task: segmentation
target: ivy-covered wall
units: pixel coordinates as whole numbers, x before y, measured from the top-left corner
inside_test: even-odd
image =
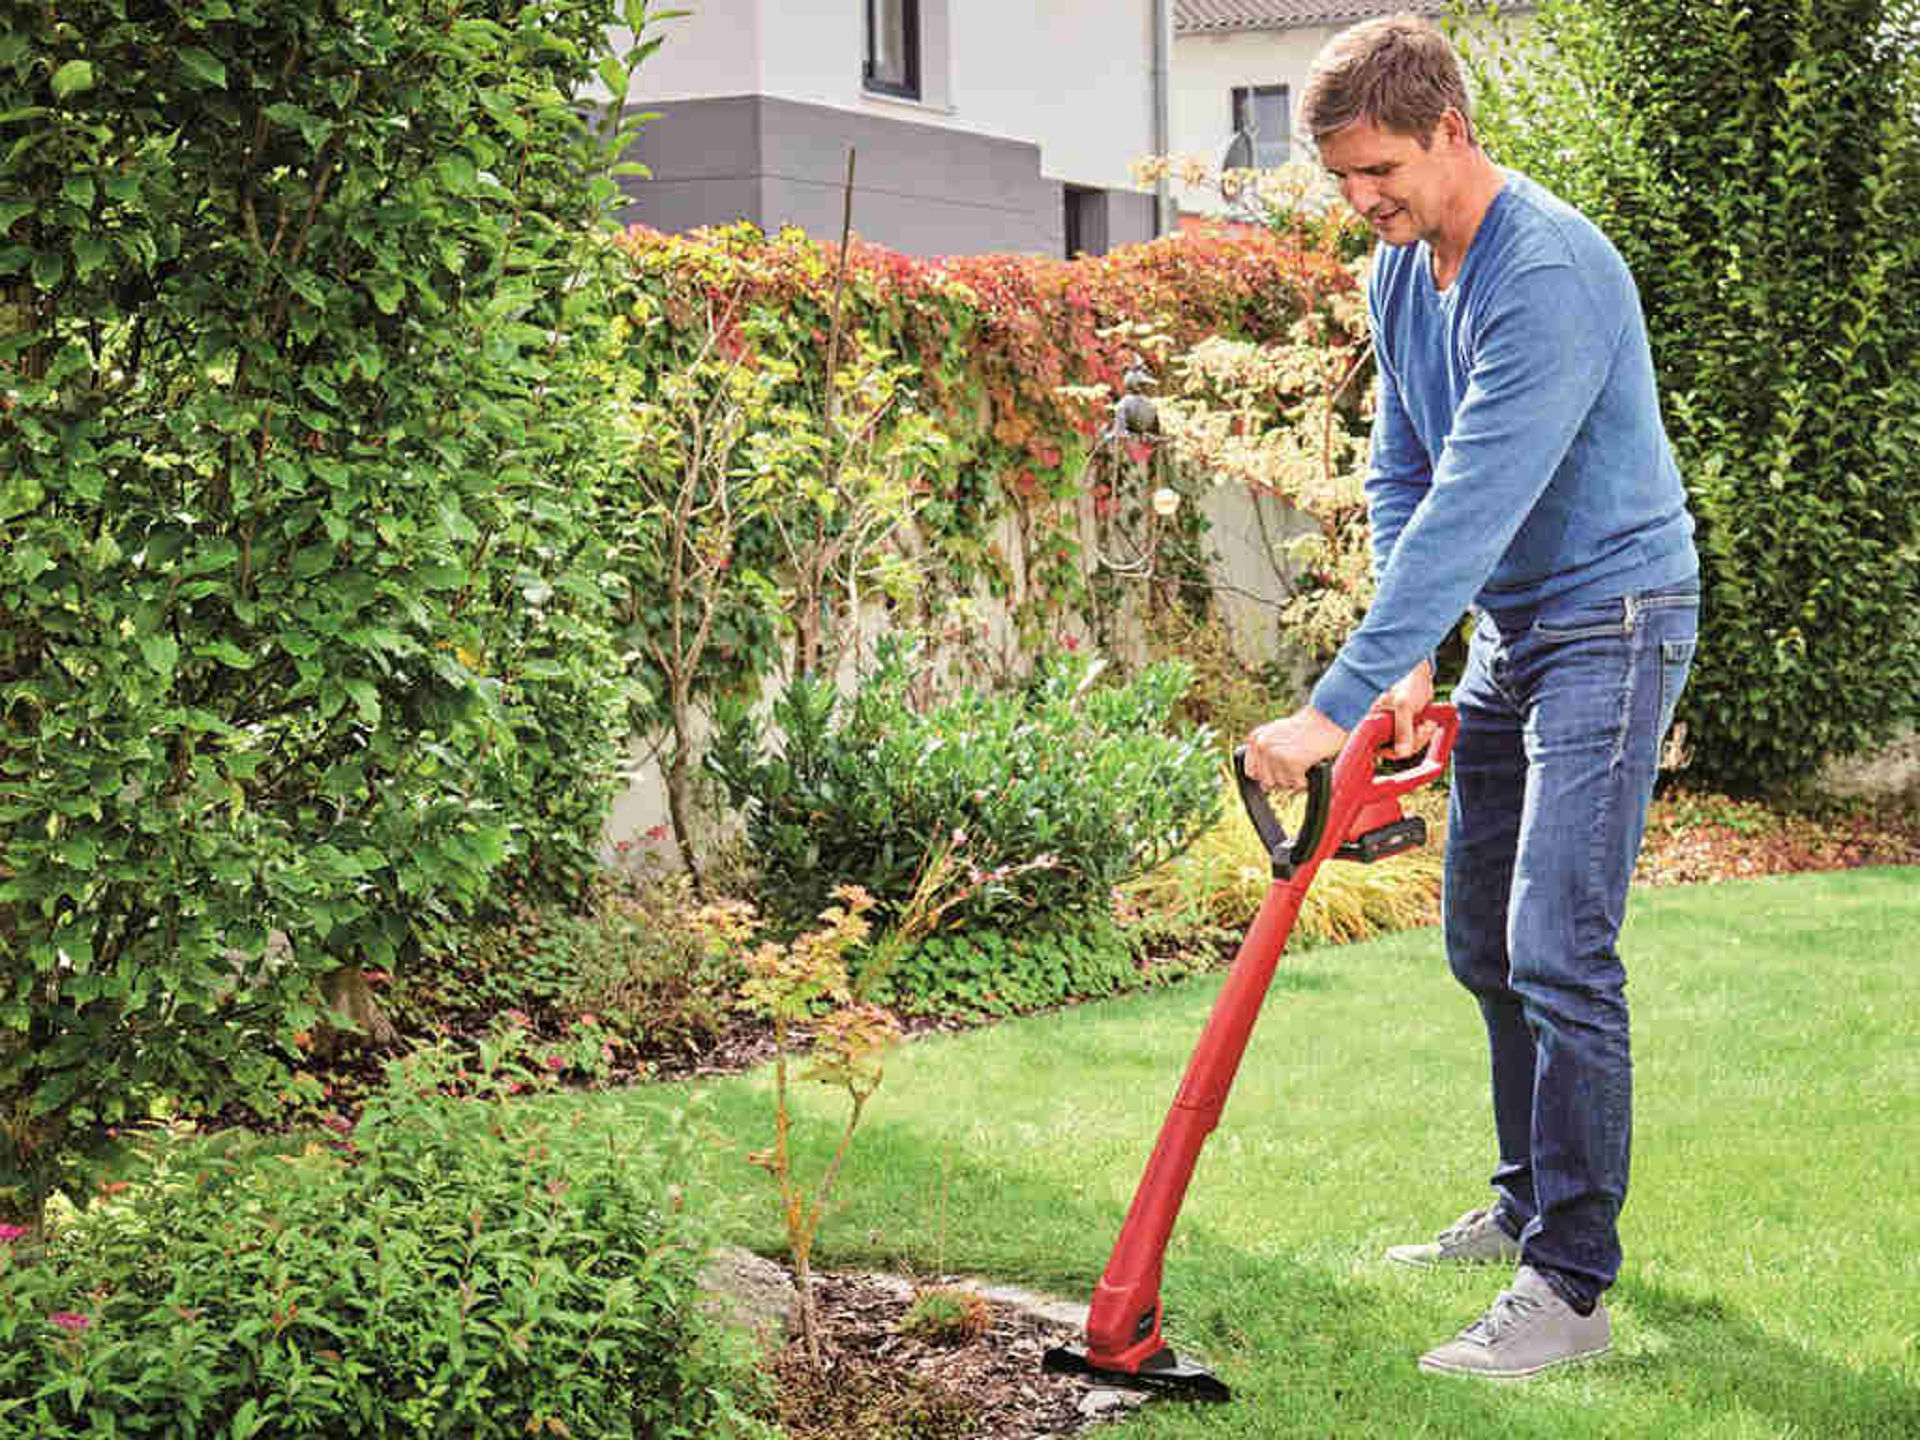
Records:
[[[913,491],[885,545],[916,574],[900,594],[869,586],[862,625],[918,629],[962,671],[1016,672],[1039,649],[1088,645],[1140,655],[1152,607],[1176,602],[1201,617],[1232,597],[1237,641],[1254,665],[1272,660],[1281,646],[1276,614],[1286,595],[1274,544],[1300,528],[1285,505],[1244,485],[1213,491],[1204,477],[1180,471],[1162,437],[1106,437],[1129,372],[1153,373],[1162,407],[1177,384],[1176,359],[1220,336],[1275,346],[1295,337],[1303,318],[1340,308],[1356,291],[1350,235],[1303,226],[1288,234],[1204,229],[1074,262],[1000,255],[922,261],[853,240],[842,272],[838,251],[792,231],[769,237],[746,224],[675,237],[636,227],[623,241],[632,263],[623,380],[640,403],[701,364],[778,379],[744,427],[808,429],[825,410],[827,355],[838,333],[843,366],[857,335],[899,369],[890,424],[910,409],[933,426],[941,442],[905,478]],[[729,541],[736,562],[713,582],[727,593],[695,687],[701,703],[746,690],[794,661],[793,555],[772,538],[793,522],[763,512]],[[654,704],[634,716],[643,743],[636,785],[615,811],[608,838],[619,843],[666,826],[663,767],[681,742],[652,743],[672,729],[670,666],[642,656],[639,671]],[[652,450],[639,466],[684,464],[696,422],[685,405],[676,444]],[[802,498],[824,467],[817,456],[779,472],[782,492]],[[1171,489],[1184,495],[1176,513],[1156,515],[1153,494]],[[1346,357],[1356,337],[1343,329],[1326,343]],[[846,525],[845,504],[820,522],[828,534]],[[716,374],[700,394],[710,408],[724,387]],[[644,582],[656,596],[670,581],[655,567]],[[658,510],[674,480],[655,475]],[[646,621],[656,632],[670,623],[657,607]]]

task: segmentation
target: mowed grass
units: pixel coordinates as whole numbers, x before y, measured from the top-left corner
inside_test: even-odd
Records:
[[[1502,1284],[1499,1272],[1424,1274],[1385,1263],[1383,1246],[1427,1235],[1482,1198],[1494,1157],[1478,1011],[1448,976],[1434,930],[1287,956],[1190,1193],[1166,1261],[1167,1336],[1234,1387],[1231,1406],[1149,1405],[1114,1432],[1129,1436],[1748,1437],[1920,1437],[1920,870],[1886,869],[1636,892],[1624,941],[1634,1010],[1637,1108],[1633,1187],[1622,1223],[1627,1269],[1612,1293],[1615,1353],[1596,1364],[1512,1386],[1419,1374],[1414,1357],[1476,1316]],[[1104,1266],[1135,1183],[1220,982],[1209,976],[1174,988],[912,1044],[897,1054],[853,1146],[816,1263],[988,1276],[1083,1300]],[[713,1135],[703,1193],[741,1242],[777,1254],[781,1237],[768,1178],[740,1158],[771,1136],[771,1081],[766,1073],[578,1100],[583,1126],[644,1124],[656,1106],[692,1106]],[[829,1089],[800,1091],[802,1161],[818,1170],[845,1110]]]

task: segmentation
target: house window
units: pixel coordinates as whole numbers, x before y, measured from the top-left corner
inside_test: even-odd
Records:
[[[866,0],[863,82],[868,90],[916,99],[920,97],[919,30],[919,0]]]
[[[1289,88],[1285,85],[1234,87],[1231,91],[1231,124],[1233,135],[1247,137],[1252,150],[1251,167],[1266,169],[1286,164],[1290,157],[1290,125]]]

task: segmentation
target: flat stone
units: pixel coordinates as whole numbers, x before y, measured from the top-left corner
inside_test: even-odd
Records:
[[[738,1246],[724,1246],[709,1259],[698,1280],[698,1308],[708,1317],[750,1332],[761,1349],[775,1351],[798,1333],[797,1290],[786,1267]]]

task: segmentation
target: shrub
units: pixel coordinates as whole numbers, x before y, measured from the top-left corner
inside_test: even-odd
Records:
[[[713,945],[697,920],[698,905],[688,876],[649,869],[638,872],[607,872],[594,879],[578,907],[517,897],[502,917],[448,928],[432,937],[420,966],[399,981],[389,1005],[403,1020],[448,1022],[463,1033],[481,1033],[508,1006],[525,1012],[541,1033],[562,1031],[577,1017],[590,1014],[646,1057],[687,1057],[711,1047],[731,1022],[728,997],[744,977],[737,956]]]
[[[974,1291],[958,1286],[939,1286],[918,1290],[896,1327],[904,1335],[935,1344],[952,1345],[968,1343],[983,1336],[991,1326],[992,1310],[991,1303]]]
[[[820,913],[817,926],[786,945],[762,941],[745,956],[748,978],[741,991],[741,1004],[771,1021],[774,1041],[774,1132],[772,1145],[747,1157],[768,1172],[776,1188],[797,1290],[801,1337],[808,1360],[817,1373],[823,1366],[810,1255],[865,1108],[883,1082],[886,1057],[901,1036],[897,1021],[888,1011],[854,996],[845,954],[868,943],[871,897],[854,885],[835,890],[834,903]],[[800,1076],[844,1091],[849,1103],[833,1155],[816,1175],[802,1175],[790,1147],[794,1118],[789,1091],[801,1026],[812,1032],[807,1066]],[[715,915],[715,930],[722,943],[741,944],[747,939],[751,918],[743,907]]]
[[[1070,914],[1040,917],[1013,930],[980,925],[930,936],[902,952],[874,987],[875,996],[910,1014],[971,1017],[1022,1014],[1072,999],[1109,995],[1141,986],[1145,977],[1134,942],[1108,915]]]
[[[85,1436],[388,1437],[654,1436],[761,1433],[738,1400],[748,1382],[698,1321],[692,1295],[707,1236],[677,1190],[691,1138],[669,1132],[582,1140],[526,1104],[447,1099],[456,1060],[429,1051],[396,1068],[347,1143],[237,1160],[164,1147],[134,1188],[91,1208],[32,1265],[11,1267],[0,1249],[0,1431],[51,1440]],[[495,1096],[517,1072],[510,1053],[496,1056]]]
[[[688,762],[687,743],[675,712],[694,713],[747,693],[781,669],[785,640],[770,622],[778,596],[807,591],[810,563],[858,533],[862,505],[818,493],[828,470],[807,452],[846,453],[847,420],[825,416],[827,352],[839,334],[843,356],[867,355],[874,415],[872,470],[866,548],[898,520],[912,585],[812,586],[819,597],[891,591],[893,621],[940,636],[942,664],[974,662],[981,627],[942,624],[984,594],[1009,602],[1020,643],[1038,649],[1082,620],[1097,566],[1081,544],[1081,490],[1100,486],[1089,460],[1106,406],[1148,333],[1179,349],[1214,334],[1277,342],[1304,313],[1351,302],[1356,282],[1334,245],[1292,237],[1187,234],[1072,262],[986,255],[925,262],[855,242],[841,293],[831,252],[795,230],[769,237],[745,224],[674,237],[635,227],[623,243],[631,271],[615,293],[623,340],[618,386],[638,400],[632,418],[650,438],[639,462],[657,467],[625,493],[633,514],[673,515],[707,507],[679,545],[672,534],[621,547],[622,623],[647,695],[637,728],[677,736],[663,769]],[[731,454],[738,474],[701,477],[671,459],[723,462]],[[793,495],[755,489],[778,468],[802,482]],[[908,493],[874,505],[895,480],[911,481]],[[840,603],[826,608],[828,626],[846,619]],[[787,628],[806,635],[787,604]],[[771,431],[749,447],[756,424]]]
[[[1594,216],[1632,265],[1648,316],[1668,424],[1694,499],[1705,571],[1702,645],[1680,712],[1693,755],[1691,781],[1742,789],[1779,788],[1813,772],[1824,756],[1861,749],[1920,711],[1920,477],[1910,460],[1920,438],[1920,241],[1910,220],[1920,205],[1920,8],[1907,0],[1704,7],[1681,0],[1584,0],[1546,8],[1538,19],[1547,42],[1479,67],[1482,128],[1496,155],[1531,172]]]
[[[1100,685],[1100,666],[1070,653],[1045,664],[1025,693],[992,695],[971,689],[922,711],[910,701],[916,654],[905,643],[887,642],[875,670],[844,705],[830,683],[803,676],[793,680],[772,708],[781,748],[770,756],[754,714],[737,708],[723,726],[708,759],[746,820],[749,847],[785,920],[817,913],[836,884],[859,884],[889,913],[896,913],[912,893],[928,858],[950,843],[976,887],[945,921],[949,928],[1038,913],[1047,915],[1105,909],[1112,886],[1180,850],[1214,818],[1218,795],[1209,733],[1167,734],[1166,721],[1188,682],[1183,666],[1158,664],[1122,684]]]
[[[470,16],[421,0],[370,6],[255,0],[182,7],[79,0],[12,10],[0,43],[0,107],[11,123],[0,171],[0,523],[0,1213],[34,1216],[55,1184],[87,1190],[75,1167],[104,1130],[164,1091],[192,1103],[271,1102],[277,1044],[309,1023],[316,975],[405,962],[425,918],[471,911],[501,868],[561,881],[584,870],[615,783],[623,708],[587,494],[608,478],[605,402],[589,363],[610,326],[596,275],[613,253],[590,233],[616,192],[607,165],[623,138],[591,135],[570,98],[595,78],[624,85],[626,68],[606,52],[616,8],[603,0],[492,4]]]

